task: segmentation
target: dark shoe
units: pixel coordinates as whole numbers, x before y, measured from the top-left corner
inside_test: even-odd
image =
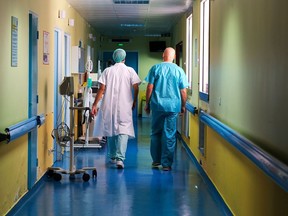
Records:
[[[117,169],[124,169],[124,163],[120,160],[119,159],[116,163]]]
[[[152,168],[158,168],[161,164],[158,162],[153,162],[152,164]]]
[[[163,167],[163,171],[171,171],[173,169],[169,166],[165,167]]]

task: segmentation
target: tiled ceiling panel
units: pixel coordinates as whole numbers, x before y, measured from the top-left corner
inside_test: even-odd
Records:
[[[171,29],[175,23],[192,5],[192,0],[66,0],[70,5],[77,10],[82,17],[101,34],[105,36],[127,36],[125,37],[141,36],[149,34],[158,35],[170,33]]]

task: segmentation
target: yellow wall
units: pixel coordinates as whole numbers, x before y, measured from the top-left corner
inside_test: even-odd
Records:
[[[28,164],[27,153],[27,144],[28,144],[27,140],[28,136],[26,135],[6,145],[7,144],[1,144],[0,151],[0,168],[1,176],[0,193],[1,197],[0,208],[0,215],[4,215],[13,204],[18,201],[18,200],[27,190],[27,168]],[[1,146],[5,145],[7,146]]]
[[[288,200],[288,194],[274,182],[252,162],[247,157],[242,154],[230,144],[225,141],[221,136],[207,126],[207,132],[205,138],[206,139],[205,156],[202,160],[203,167],[209,176],[209,177],[228,205],[235,215],[285,215],[288,213],[288,208],[287,204]]]
[[[287,19],[285,11],[287,4],[283,2],[279,5],[270,1],[253,1],[256,7],[251,6],[251,1],[233,1],[221,0],[219,1],[211,1],[210,34],[210,91],[208,103],[199,100],[198,92],[199,72],[199,64],[195,62],[193,56],[192,93],[189,97],[189,102],[195,106],[206,111],[233,129],[247,137],[274,156],[287,164],[286,135],[285,130],[287,123],[287,113],[281,114],[275,110],[286,110],[287,104],[283,101],[275,98],[287,98],[287,88],[282,79],[287,76],[287,65],[285,60],[287,43],[286,37],[288,32],[282,21]],[[198,161],[201,161],[204,170],[234,215],[288,215],[288,194],[276,184],[247,158],[211,129],[206,126],[204,156],[199,150],[199,117],[190,114],[190,139],[184,139]],[[195,0],[193,4],[193,45],[196,38],[198,42],[198,51],[193,47],[193,54],[199,54],[199,30],[200,0]],[[278,82],[279,90],[273,89]],[[219,97],[222,102],[219,106]]]
[[[288,212],[288,193],[281,188],[252,162],[218,134],[212,129],[206,126],[204,137],[205,141],[205,145],[204,156],[199,150],[199,120],[198,115],[195,116],[190,113],[190,142],[184,139],[193,154],[199,163],[201,160],[202,167],[209,178],[212,182],[234,215],[243,215],[247,216],[262,215],[268,216],[277,215],[286,215]]]
[[[96,31],[64,0],[51,0],[47,1],[41,0],[12,0],[12,1],[0,1],[0,11],[1,17],[0,22],[1,30],[0,39],[2,42],[0,72],[1,77],[0,94],[0,132],[4,133],[5,128],[27,119],[28,117],[28,61],[29,57],[28,53],[29,21],[29,12],[33,12],[38,18],[38,28],[39,32],[38,49],[38,92],[39,96],[38,113],[45,116],[45,123],[38,130],[38,145],[37,149],[38,159],[37,179],[41,178],[46,171],[48,166],[51,166],[53,162],[53,156],[50,152],[53,147],[53,141],[50,135],[53,129],[54,89],[54,30],[57,28],[62,34],[62,38],[65,32],[71,36],[71,46],[78,45],[80,39],[85,49],[88,44],[95,49],[95,59],[97,59],[97,51],[99,44],[88,38],[88,34],[92,33],[97,36]],[[8,144],[4,142],[0,142],[0,171],[1,175],[0,194],[1,199],[0,206],[0,215],[5,214],[27,191],[28,136],[25,135]],[[18,17],[18,67],[11,67],[11,16]],[[49,65],[42,64],[43,52],[43,31],[49,32],[49,52],[50,60]],[[58,19],[58,10],[66,10],[66,15],[65,19]],[[74,27],[68,26],[68,18],[72,18],[76,21]],[[64,63],[61,69],[64,70]]]
[[[288,68],[287,55],[288,44],[287,40],[288,34],[288,30],[286,27],[288,16],[286,9],[288,5],[287,1],[276,2],[267,0],[254,0],[251,6],[251,0],[235,1],[219,0],[221,1],[211,1],[210,46],[210,90],[209,111],[220,120],[250,139],[262,148],[288,165],[287,131],[288,113],[281,110],[288,110],[288,104],[285,99],[288,98],[288,87],[286,83],[288,79],[287,68]],[[221,98],[221,105],[219,105],[219,98]]]
[[[37,151],[38,159],[38,164],[37,179],[40,179],[43,174],[47,171],[47,167],[51,166],[53,163],[53,139],[50,135],[53,129],[53,113],[50,113],[45,115],[45,124],[41,125],[38,130],[38,153]]]
[[[199,65],[193,56],[192,92],[189,96],[189,102],[195,106],[204,109],[218,119],[247,137],[287,164],[287,149],[286,140],[287,112],[280,112],[288,109],[285,98],[288,98],[287,79],[287,64],[286,56],[288,31],[286,27],[287,13],[287,1],[276,2],[268,0],[241,1],[229,0],[211,1],[210,46],[210,92],[209,103],[201,102],[198,97]],[[45,124],[38,129],[38,154],[39,164],[37,178],[41,177],[53,160],[49,151],[52,147],[52,140],[50,135],[53,127],[54,71],[54,41],[53,34],[55,28],[71,36],[71,46],[78,45],[81,39],[84,49],[88,44],[95,48],[94,69],[103,51],[112,51],[117,47],[106,38],[101,38],[101,50],[99,36],[80,15],[63,0],[51,0],[47,1],[31,0],[0,1],[0,25],[2,30],[0,37],[2,44],[0,71],[1,78],[0,93],[0,133],[7,127],[27,119],[28,114],[28,15],[30,10],[36,14],[39,20],[38,61],[39,98],[38,113],[46,116]],[[257,168],[249,160],[208,127],[205,136],[205,156],[201,154],[198,148],[199,142],[199,121],[198,116],[190,115],[190,138],[184,138],[197,160],[202,162],[202,167],[232,211],[236,215],[288,215],[288,195]],[[27,134],[8,144],[4,142],[0,143],[0,171],[1,175],[0,194],[0,215],[5,214],[27,191]],[[128,51],[137,51],[139,55],[139,76],[143,80],[146,76],[151,66],[162,61],[161,53],[149,53],[148,41],[156,38],[136,38],[122,47]],[[164,38],[168,45],[175,47],[178,42],[183,41],[183,55],[185,60],[186,48],[185,15],[175,24],[171,38]],[[11,16],[17,17],[19,22],[18,37],[18,67],[11,67]],[[199,10],[200,0],[193,0],[193,45],[197,42],[197,49],[193,47],[193,55],[199,54]],[[43,30],[50,33],[49,49],[50,53],[50,65],[42,65],[43,41]],[[58,10],[66,10],[66,19],[58,19]],[[87,35],[91,32],[97,36],[96,42],[89,40]],[[145,94],[146,85],[141,83],[139,97]],[[68,26],[68,18],[72,18],[76,21],[74,27]],[[219,102],[220,96],[222,102],[220,107]]]

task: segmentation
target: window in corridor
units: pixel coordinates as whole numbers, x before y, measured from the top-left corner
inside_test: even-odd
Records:
[[[187,40],[186,47],[186,72],[188,80],[188,81],[190,85],[188,88],[192,89],[192,14],[188,16],[186,20],[186,42]]]
[[[208,101],[209,89],[209,27],[210,11],[209,7],[210,3],[210,0],[202,0],[201,2],[200,23],[200,76],[199,89],[200,99],[206,101]]]

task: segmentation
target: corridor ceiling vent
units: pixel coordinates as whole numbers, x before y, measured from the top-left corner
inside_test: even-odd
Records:
[[[114,4],[149,4],[149,0],[113,0]]]

